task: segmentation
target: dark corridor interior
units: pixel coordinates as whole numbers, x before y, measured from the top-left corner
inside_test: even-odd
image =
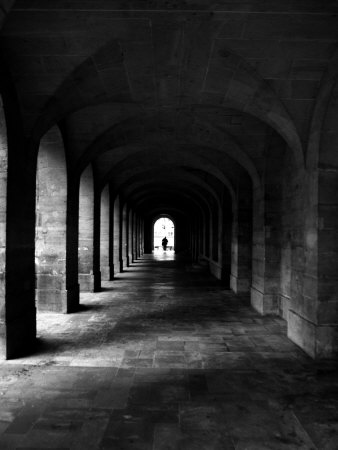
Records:
[[[338,0],[0,0],[0,450],[102,450],[106,449],[155,450],[234,450],[337,450],[338,259]],[[174,249],[155,248],[154,222],[166,216],[175,224]]]

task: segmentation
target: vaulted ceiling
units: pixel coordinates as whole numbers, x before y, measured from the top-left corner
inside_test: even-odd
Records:
[[[278,133],[288,145],[298,164],[303,164],[308,133],[315,101],[322,77],[336,51],[338,35],[337,1],[257,0],[236,1],[180,0],[133,1],[89,0],[18,0],[14,2],[2,2],[2,15],[8,12],[1,34],[1,50],[17,92],[27,138],[37,141],[56,123],[63,130],[68,160],[74,172],[80,173],[91,163],[100,186],[111,183],[114,189],[136,205],[155,209],[178,205],[185,211],[187,198],[198,202],[209,196],[219,201],[225,188],[232,196],[242,186],[259,186],[263,172],[267,138],[273,133]]]

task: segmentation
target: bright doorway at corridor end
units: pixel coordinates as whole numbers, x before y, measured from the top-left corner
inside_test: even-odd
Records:
[[[154,224],[153,234],[153,238],[154,246],[153,244],[154,253],[164,253],[164,251],[169,252],[174,252],[175,248],[175,227],[174,223],[170,218],[166,217],[160,217]],[[162,245],[162,241],[165,237],[168,241],[166,250],[163,249]]]

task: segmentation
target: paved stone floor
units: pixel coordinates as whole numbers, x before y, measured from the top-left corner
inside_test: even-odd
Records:
[[[297,449],[338,450],[338,378],[337,361],[314,362],[286,338],[285,322],[277,318],[261,317],[251,309],[246,298],[236,297],[198,267],[179,259],[175,261],[173,253],[147,255],[133,264],[113,282],[105,283],[102,293],[81,295],[82,310],[72,315],[38,314],[39,347],[37,353],[29,357],[0,363],[0,449],[109,450],[234,450]]]

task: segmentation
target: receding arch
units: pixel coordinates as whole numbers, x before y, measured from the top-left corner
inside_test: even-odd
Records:
[[[39,137],[49,129],[54,124],[62,120],[65,116],[77,111],[88,105],[93,105],[110,101],[123,101],[130,102],[131,98],[127,91],[128,82],[125,78],[125,84],[126,90],[123,95],[121,92],[121,84],[117,77],[116,87],[113,79],[111,83],[111,92],[109,94],[103,89],[99,79],[99,71],[96,72],[97,67],[96,62],[106,58],[110,63],[110,67],[114,69],[118,67],[123,68],[123,56],[118,39],[113,38],[104,43],[100,40],[98,44],[93,41],[97,48],[90,54],[85,59],[81,58],[81,62],[73,68],[70,74],[67,75],[60,86],[58,86],[53,95],[45,106],[44,111],[36,121],[32,131],[32,136]],[[81,95],[81,91],[86,92],[86,96]],[[74,89],[74,85],[79,86],[79,89]],[[93,84],[93,77],[97,78]],[[105,66],[106,71],[109,66]],[[96,89],[92,88],[96,85]]]
[[[274,91],[259,73],[243,58],[237,53],[225,45],[221,52],[217,54],[215,60],[218,60],[223,68],[230,64],[229,70],[234,73],[229,86],[226,79],[224,83],[225,91],[223,91],[221,85],[218,90],[224,97],[224,106],[231,107],[239,111],[248,113],[268,124],[284,138],[294,153],[299,164],[304,164],[304,158],[301,141],[293,120],[287,110]],[[128,84],[126,79],[124,83],[125,89],[121,89],[120,80],[115,80],[120,89],[111,89],[109,93],[103,91],[99,82],[99,71],[96,73],[95,58],[101,58],[110,53],[108,60],[114,68],[123,67],[123,56],[120,50],[118,40],[112,39],[99,48],[89,57],[78,65],[55,92],[52,100],[46,105],[44,114],[40,116],[35,126],[33,134],[35,136],[44,132],[54,123],[61,120],[65,115],[78,110],[86,106],[111,101],[124,101],[130,104],[131,100],[130,93],[127,88]],[[74,78],[81,86],[78,92],[73,90]],[[98,90],[92,89],[93,83],[93,76],[97,77]],[[188,103],[192,106],[196,104],[196,97],[191,97]],[[89,94],[84,97],[78,93],[82,91]],[[114,86],[114,77],[110,84]],[[245,92],[244,97],[241,91]]]
[[[79,163],[79,170],[87,165],[92,158],[109,151],[114,150],[115,163],[139,151],[144,151],[146,146],[148,151],[152,149],[156,152],[158,149],[158,142],[163,141],[169,142],[173,139],[174,135],[166,131],[154,131],[145,135],[143,141],[140,137],[139,132],[139,123],[134,124],[130,119],[114,125],[106,131],[87,147]],[[206,126],[201,120],[194,120],[185,133],[185,139],[180,146],[179,156],[182,157],[182,152],[187,144],[190,144],[190,149],[196,158],[196,148],[205,147],[204,153],[204,158],[211,153],[215,151],[219,153],[219,158],[225,155],[232,159],[249,173],[252,179],[253,185],[257,188],[260,184],[260,179],[257,170],[249,156],[244,152],[236,138],[225,130],[220,130],[210,125]],[[154,117],[142,118],[143,127],[151,129],[151,125],[154,121]],[[133,137],[128,139],[126,137],[125,127]],[[111,177],[108,173],[104,183]],[[217,165],[214,164],[213,170],[218,170]],[[211,143],[210,136],[214,136]],[[135,128],[136,133],[131,131]],[[226,141],[223,136],[227,136]],[[116,151],[120,148],[121,151]]]

